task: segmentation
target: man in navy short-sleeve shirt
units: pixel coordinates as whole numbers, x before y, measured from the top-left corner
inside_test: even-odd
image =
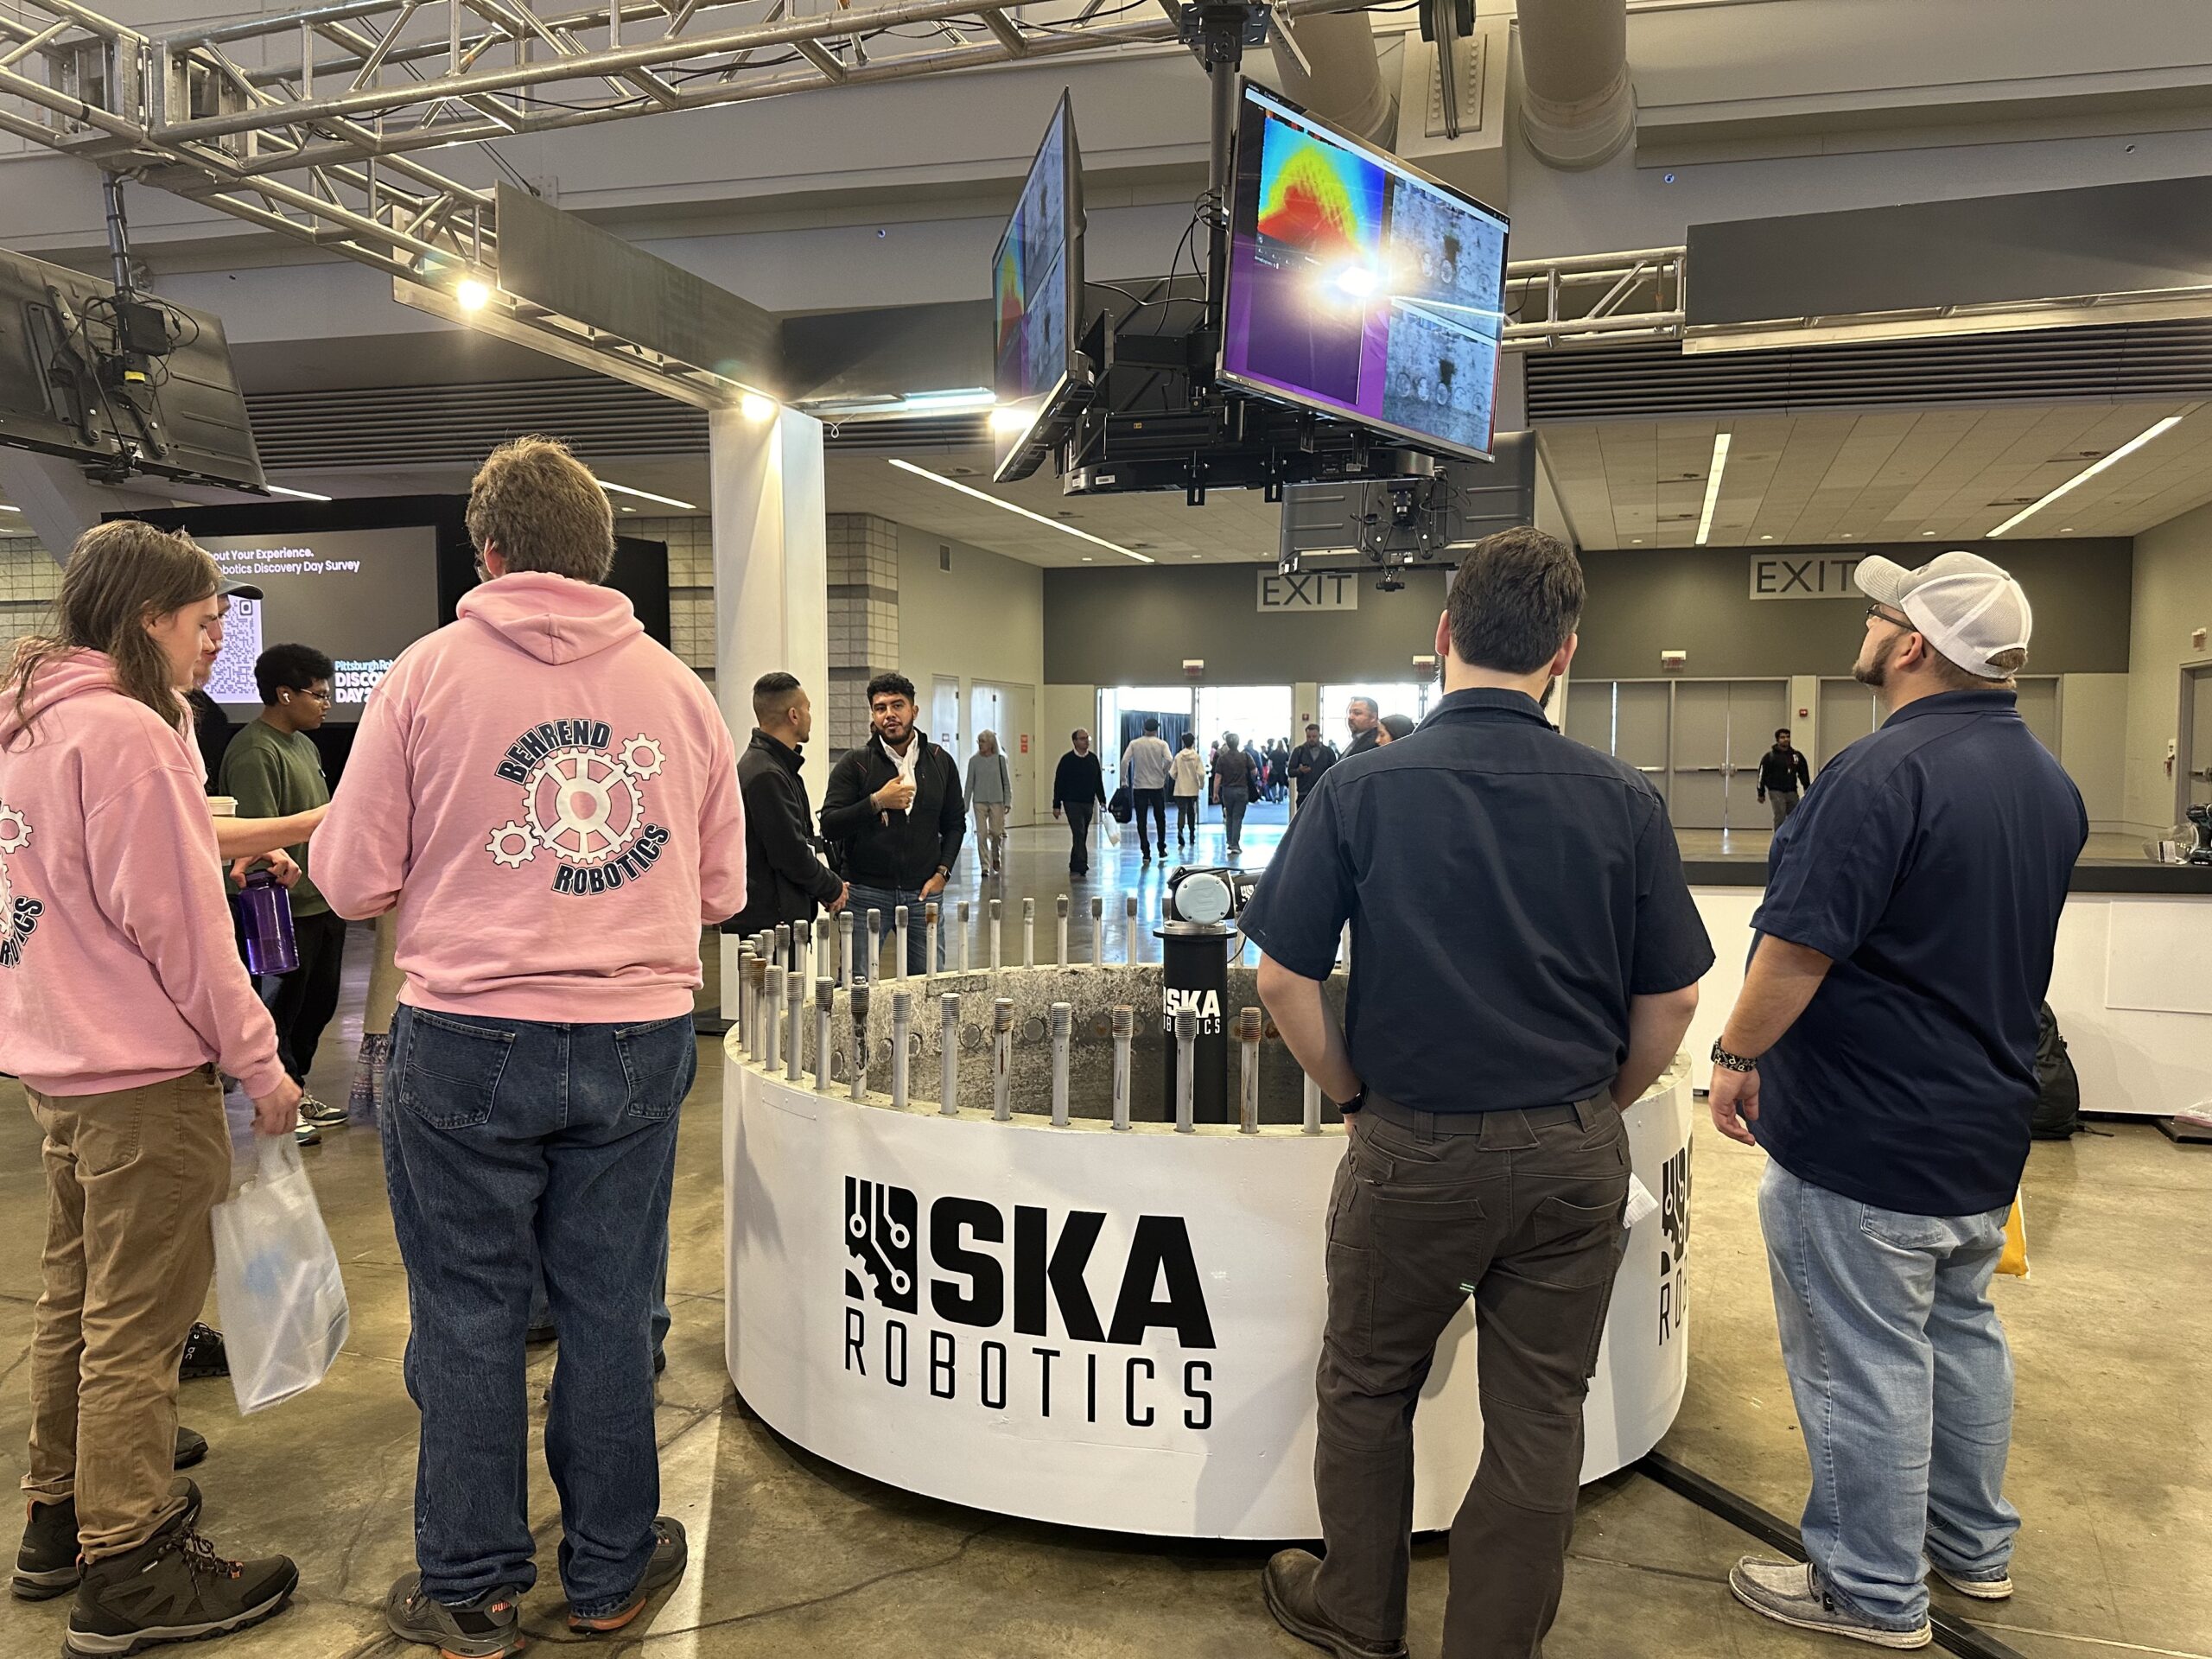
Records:
[[[2069,874],[2088,834],[2079,792],[2017,714],[2013,677],[2024,661],[2032,619],[2024,594],[1999,566],[1961,550],[1910,572],[1878,556],[1859,563],[1856,581],[1873,601],[1855,674],[1883,699],[1885,723],[1833,760],[1775,839],[1745,988],[1715,1048],[1712,1114],[1722,1132],[1770,1154],[1759,1198],[1786,1363],[1814,1472],[1802,1530],[1811,1565],[1745,1560],[1730,1580],[1738,1599],[1778,1621],[1901,1648],[1930,1639],[1923,1553],[1947,1584],[1979,1600],[2010,1595],[2008,1564],[2019,1516],[2001,1496],[2012,1407],[2011,1356],[1987,1292],[2029,1147],[2037,1023]]]
[[[1316,1482],[1327,1556],[1286,1550],[1268,1564],[1263,1592],[1280,1624],[1345,1659],[1403,1656],[1414,1410],[1438,1338],[1471,1294],[1475,1300],[1486,1424],[1481,1464],[1452,1530],[1446,1659],[1522,1659],[1539,1649],[1558,1605],[1582,1461],[1582,1410],[1618,1266],[1630,1161],[1622,1113],[1674,1058],[1713,954],[1688,893],[1663,801],[1636,770],[1558,734],[1541,702],[1573,655],[1584,586],[1573,553],[1550,536],[1524,528],[1487,538],[1462,563],[1436,634],[1446,696],[1409,737],[1334,764],[1306,798],[1243,920],[1263,951],[1259,990],[1300,1064],[1343,1109],[1350,1137],[1330,1211],[1328,1313],[1319,1371]],[[1346,923],[1353,934],[1345,1017],[1341,1028],[1324,995]]]

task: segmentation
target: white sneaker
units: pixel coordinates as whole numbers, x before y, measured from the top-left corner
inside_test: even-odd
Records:
[[[1959,1593],[1978,1600],[1998,1601],[2010,1599],[2013,1593],[2013,1585],[2008,1573],[2002,1573],[1993,1579],[1974,1579],[1955,1575],[1937,1565],[1931,1567],[1934,1575]]]
[[[303,1109],[296,1123],[295,1136],[296,1143],[301,1147],[309,1147],[320,1144],[321,1135],[320,1128],[306,1116]]]

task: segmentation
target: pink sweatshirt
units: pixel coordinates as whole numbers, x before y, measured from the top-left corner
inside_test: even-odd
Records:
[[[743,821],[730,734],[698,677],[645,633],[626,598],[611,589],[538,572],[488,581],[461,601],[458,620],[406,650],[370,698],[329,815],[314,838],[316,882],[338,914],[359,919],[397,907],[397,965],[405,978],[401,1001],[432,1011],[549,1022],[613,1023],[671,1018],[689,1011],[700,982],[699,930],[742,910],[746,899]]]
[[[163,1082],[214,1062],[258,1097],[274,1091],[283,1079],[271,1017],[255,995],[236,947],[215,836],[188,737],[114,687],[111,658],[86,650],[52,659],[33,679],[28,732],[10,690],[0,691],[0,1066],[49,1096],[93,1095]]]

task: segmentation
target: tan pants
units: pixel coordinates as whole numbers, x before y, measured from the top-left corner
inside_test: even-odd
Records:
[[[1008,810],[1007,804],[977,802],[971,806],[976,829],[977,847],[986,869],[995,870],[1002,868]]]
[[[30,1104],[45,1135],[42,1152],[48,1197],[47,1235],[31,1354],[32,1424],[25,1491],[37,1502],[76,1497],[80,1550],[90,1561],[141,1545],[183,1502],[171,1494],[180,1364],[184,1344],[209,1289],[213,1263],[209,1211],[227,1192],[232,1159],[219,1081],[212,1065],[161,1084],[101,1095],[51,1097],[30,1091]]]

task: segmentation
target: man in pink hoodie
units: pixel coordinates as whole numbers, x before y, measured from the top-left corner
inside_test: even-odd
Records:
[[[644,632],[626,599],[602,585],[613,556],[612,512],[591,474],[556,442],[530,438],[495,451],[474,480],[467,519],[487,580],[461,601],[457,620],[406,651],[372,696],[315,849],[321,890],[339,915],[363,919],[395,908],[401,991],[387,1072],[394,1105],[381,1118],[392,1212],[410,1281],[412,1321],[405,1376],[422,1415],[416,1501],[417,1567],[394,1584],[385,1611],[394,1633],[470,1659],[494,1659],[522,1646],[517,1603],[536,1580],[526,1480],[525,1331],[535,1267],[541,1264],[561,1342],[545,1451],[563,1509],[560,1569],[575,1630],[619,1630],[685,1565],[682,1527],[659,1516],[650,1319],[670,1205],[678,1109],[694,1077],[700,930],[745,905],[744,835],[732,739],[699,678]]]
[[[209,1212],[227,1190],[232,1159],[218,1070],[241,1078],[264,1134],[290,1129],[299,1096],[278,1062],[275,1031],[239,961],[181,695],[218,610],[214,561],[184,537],[124,520],[81,536],[64,570],[54,634],[22,641],[0,693],[0,1069],[22,1077],[41,1127],[48,1199],[42,1280],[29,1369],[32,1401],[29,1517],[14,1583],[17,1595],[36,1599],[76,1590],[66,1651],[99,1655],[227,1633],[275,1614],[297,1584],[294,1564],[280,1556],[208,1571],[214,1554],[197,1535],[198,1490],[172,1477],[180,1358],[213,1269]]]

